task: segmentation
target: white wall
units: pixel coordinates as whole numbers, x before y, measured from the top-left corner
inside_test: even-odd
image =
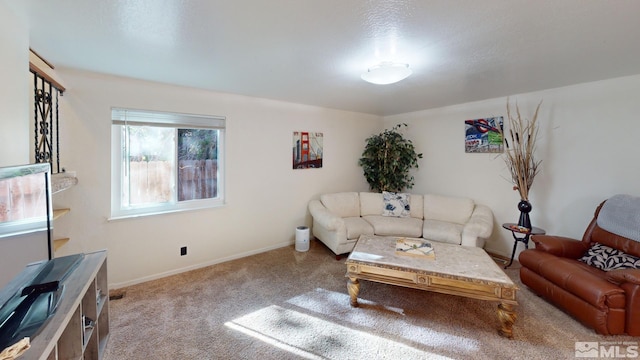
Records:
[[[296,225],[312,225],[307,209],[308,201],[324,192],[367,190],[368,186],[357,163],[366,137],[381,130],[382,121],[380,117],[275,101],[173,86],[65,69],[55,68],[67,89],[61,100],[62,164],[70,171],[77,171],[79,185],[54,197],[55,206],[71,206],[71,212],[56,222],[56,236],[70,236],[70,242],[62,248],[60,254],[90,251],[105,248],[109,250],[109,280],[113,288],[294,243]],[[110,211],[110,107],[122,107],[225,116],[227,120],[226,143],[226,199],[228,204],[221,208],[114,221],[107,221]],[[324,160],[322,169],[292,170],[292,132],[305,130],[324,133]],[[188,246],[188,256],[179,255],[181,246]]]
[[[29,163],[29,146],[33,137],[29,132],[29,121],[28,104],[29,100],[28,67],[29,42],[26,22],[20,19],[4,2],[0,2],[0,47],[2,51],[0,58],[0,79],[3,79],[0,88],[0,167]]]
[[[2,82],[0,89],[0,167],[25,164],[32,161],[29,157],[29,149],[33,136],[29,131],[30,118],[28,105],[29,101],[28,38],[28,31],[26,22],[21,20],[4,2],[0,0],[0,47],[2,51],[0,58],[0,78]],[[42,260],[48,257],[46,242],[46,236],[41,233],[0,239],[0,290],[29,263],[38,260]]]
[[[309,200],[324,192],[369,189],[357,164],[366,137],[381,130],[383,121],[378,117],[294,104],[152,83],[57,68],[57,73],[68,89],[61,99],[61,165],[78,174],[80,185],[54,196],[56,206],[72,208],[71,213],[55,222],[55,234],[72,238],[59,255],[107,248],[109,252],[109,272],[111,287],[117,287],[293,243],[295,225],[311,225],[306,207]],[[537,154],[543,161],[541,174],[536,178],[531,193],[533,224],[554,234],[580,237],[599,202],[616,193],[640,194],[640,163],[635,155],[637,117],[640,112],[640,104],[635,100],[640,92],[640,75],[513,96],[525,114],[529,114],[541,98],[545,100],[540,114],[541,135]],[[226,195],[228,204],[223,208],[108,222],[110,200],[110,110],[114,106],[221,115],[228,118]],[[495,229],[486,249],[509,256],[513,242],[508,232],[500,228],[500,223],[516,221],[518,196],[511,188],[503,160],[492,154],[464,154],[464,120],[505,114],[506,99],[500,98],[383,118],[387,128],[401,122],[409,123],[407,135],[425,156],[416,175],[415,192],[468,196],[491,207],[495,215]],[[28,27],[0,0],[0,76],[6,86],[0,87],[0,166],[29,162],[29,135]],[[324,132],[324,168],[312,170],[291,170],[291,132],[301,130]],[[179,257],[180,246],[187,246],[189,255]]]
[[[592,216],[596,206],[603,200],[615,194],[624,193],[640,196],[640,162],[637,155],[638,131],[640,104],[637,100],[640,89],[640,75],[511,96],[512,105],[517,100],[523,116],[530,117],[539,101],[543,100],[538,120],[540,128],[536,157],[542,161],[541,173],[535,178],[530,195],[532,206],[531,219],[534,226],[543,228],[550,234],[580,238]],[[509,181],[510,177],[502,157],[491,154],[468,154],[464,152],[464,120],[498,116],[506,116],[506,97],[387,117],[383,120],[387,129],[400,122],[409,124],[407,135],[424,155],[416,175],[415,192],[467,196],[491,207],[495,216],[494,231],[486,246],[487,250],[510,257],[513,241],[509,232],[501,228],[501,223],[518,221],[519,212],[516,207],[519,197]],[[518,244],[518,254],[524,245]]]

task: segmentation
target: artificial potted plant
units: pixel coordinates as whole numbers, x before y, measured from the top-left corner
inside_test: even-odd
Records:
[[[413,168],[418,168],[418,159],[422,157],[422,153],[417,153],[414,146],[410,140],[406,139],[398,131],[402,126],[407,127],[407,124],[399,124],[390,129],[388,129],[379,134],[370,137],[366,139],[366,145],[358,164],[363,168],[364,175],[372,191],[383,192],[383,191],[396,192],[411,188],[414,184],[414,177],[408,172]]]

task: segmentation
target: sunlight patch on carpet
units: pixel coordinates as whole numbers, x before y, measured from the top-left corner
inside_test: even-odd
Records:
[[[233,322],[228,322],[224,325],[232,329],[253,337],[265,343],[278,348],[289,352],[295,355],[302,357],[306,359],[319,360],[324,359],[324,357],[314,354],[286,343],[280,341],[270,336],[263,334],[252,329],[237,324]]]
[[[386,306],[360,298],[358,300],[360,307],[355,309],[350,306],[350,297],[346,294],[318,288],[315,290],[287,300],[287,303],[300,307],[323,316],[350,323],[360,328],[369,328],[376,331],[384,331],[397,337],[401,337],[408,341],[431,347],[446,347],[450,349],[455,349],[462,354],[467,353],[471,354],[478,350],[482,344],[469,338],[441,332],[431,329],[423,324],[412,324],[413,319],[405,315],[404,310],[400,308]]]
[[[377,358],[381,355],[391,359],[449,359],[451,358],[425,352],[399,342],[347,327],[293,310],[273,305],[225,323],[229,328],[239,331],[284,350],[309,359],[344,359],[349,358],[368,359]]]

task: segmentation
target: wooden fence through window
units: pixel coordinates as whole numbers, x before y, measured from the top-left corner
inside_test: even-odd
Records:
[[[130,161],[130,184],[131,188],[130,205],[167,202],[171,201],[171,190],[172,164],[167,161]],[[217,197],[217,160],[178,160],[178,181],[176,185],[179,201],[213,198]]]
[[[214,198],[217,196],[217,160],[179,160],[178,187],[178,201]]]

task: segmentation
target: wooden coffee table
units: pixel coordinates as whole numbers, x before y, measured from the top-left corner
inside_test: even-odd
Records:
[[[396,237],[385,237],[362,235],[346,261],[348,282],[347,286],[350,297],[351,306],[358,307],[357,297],[360,287],[360,280],[364,280],[484,300],[498,302],[497,313],[501,325],[499,334],[512,339],[512,327],[516,319],[514,308],[517,304],[516,297],[517,287],[513,282],[482,248],[455,245],[430,241],[434,249],[435,259],[424,258],[395,254]]]

